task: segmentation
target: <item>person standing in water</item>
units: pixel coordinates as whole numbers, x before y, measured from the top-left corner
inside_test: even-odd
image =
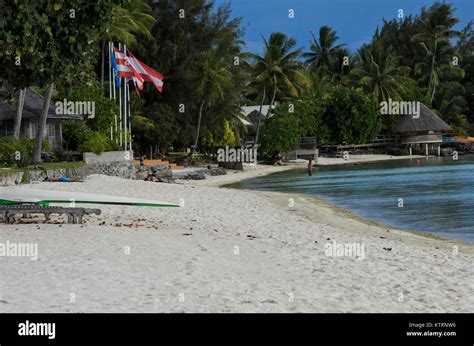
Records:
[[[311,176],[312,176],[312,159],[310,159],[308,165],[308,175]]]

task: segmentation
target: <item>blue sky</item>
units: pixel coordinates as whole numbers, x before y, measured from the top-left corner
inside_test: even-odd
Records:
[[[243,25],[246,31],[244,38],[247,45],[246,50],[258,53],[262,50],[261,32],[267,38],[272,31],[281,31],[292,37],[296,38],[298,42],[297,46],[308,49],[311,30],[317,35],[320,26],[327,25],[335,29],[340,38],[338,42],[346,44],[350,50],[354,51],[364,43],[370,40],[377,26],[381,26],[383,18],[392,19],[397,17],[399,9],[403,9],[405,15],[414,14],[419,14],[423,5],[428,7],[437,2],[433,0],[214,0],[217,6],[230,2],[233,17],[243,16]],[[474,19],[474,0],[453,0],[445,2],[454,4],[455,10],[455,16],[461,20],[456,28],[460,29],[466,25],[469,20]],[[294,9],[294,19],[289,19],[289,9]]]

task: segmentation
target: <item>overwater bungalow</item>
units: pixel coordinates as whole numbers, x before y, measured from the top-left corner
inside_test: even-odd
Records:
[[[409,147],[410,156],[414,152],[412,151],[423,152],[423,146],[424,148],[424,154],[428,157],[430,149],[437,149],[438,157],[440,154],[440,148],[442,141],[442,134],[451,130],[451,127],[446,123],[435,113],[421,102],[418,114],[408,114],[403,116],[401,120],[392,127],[392,131],[397,137],[398,142]]]

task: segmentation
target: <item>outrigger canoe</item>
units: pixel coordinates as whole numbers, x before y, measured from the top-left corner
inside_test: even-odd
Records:
[[[4,187],[0,189],[0,205],[23,204],[35,204],[47,206],[51,204],[97,204],[120,205],[136,206],[157,207],[179,207],[180,205],[161,201],[133,198],[105,195],[81,193],[74,192],[38,190],[12,187]]]

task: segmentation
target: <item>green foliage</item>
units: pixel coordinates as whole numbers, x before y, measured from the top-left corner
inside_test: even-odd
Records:
[[[107,26],[105,37],[110,40],[115,40],[122,43],[122,44],[129,45],[136,43],[137,34],[141,34],[148,38],[152,38],[152,35],[150,31],[151,27],[156,21],[154,17],[150,13],[151,9],[145,0],[135,0],[131,1],[126,1],[122,6],[118,4],[112,8],[112,19]]]
[[[199,97],[203,98],[206,105],[210,106],[218,100],[223,100],[225,89],[231,85],[231,79],[232,75],[229,70],[226,61],[218,56],[215,51],[209,50],[202,53],[190,74],[190,82],[196,86],[195,91]]]
[[[324,92],[311,92],[304,95],[299,101],[294,104],[294,112],[290,112],[292,104],[283,104],[277,107],[275,116],[266,121],[264,128],[265,146],[265,152],[272,153],[268,146],[281,150],[284,148],[297,149],[299,137],[316,137],[318,145],[347,143],[352,144],[367,143],[375,137],[380,129],[380,121],[377,102],[371,95],[366,95],[361,89],[353,89],[341,86],[334,86],[329,88]],[[284,126],[298,127],[296,132],[291,131]],[[267,137],[270,132],[271,136]]]
[[[11,166],[16,165],[19,167],[24,167],[30,164],[32,159],[33,152],[35,145],[35,140],[25,137],[18,138],[10,137],[0,137],[0,165],[7,166]],[[44,150],[49,151],[50,149],[49,142],[45,142]]]
[[[85,122],[81,120],[74,121],[68,121],[63,123],[63,138],[65,149],[70,151],[89,152],[93,152],[98,154],[104,151],[110,151],[119,150],[119,146],[106,135],[102,133],[93,131],[89,128],[87,126]]]
[[[84,66],[94,58],[94,54],[90,54],[94,48],[94,42],[103,31],[106,25],[111,18],[113,5],[118,2],[111,0],[104,0],[97,2],[93,2],[86,0],[69,0],[66,7],[58,2],[41,0],[32,2],[16,1],[9,1],[0,7],[0,44],[1,48],[0,53],[0,79],[7,79],[12,86],[19,87],[26,87],[34,85],[44,86],[62,79],[71,82],[77,78]],[[21,58],[20,66],[16,64],[16,56]]]
[[[300,101],[296,103],[294,111],[300,118],[300,127],[301,137],[316,137],[319,145],[330,144],[331,131],[324,117],[329,101],[329,96],[328,92],[313,92],[306,93]]]
[[[72,121],[62,122],[63,141],[64,149],[72,151],[77,151],[80,145],[84,142],[86,138],[86,134],[90,131],[86,125],[84,121],[78,120],[74,120]]]
[[[308,64],[312,71],[316,71],[320,77],[332,70],[335,62],[336,62],[339,54],[340,57],[340,53],[348,53],[340,49],[344,45],[335,45],[335,43],[339,38],[334,30],[327,26],[322,26],[319,30],[319,41],[311,32],[312,38],[311,45],[310,47],[311,51],[303,54]]]
[[[411,81],[407,76],[409,68],[398,65],[398,58],[393,54],[391,46],[387,47],[383,47],[382,42],[376,39],[369,45],[364,45],[358,52],[356,67],[351,72],[352,77],[356,82],[360,86],[366,91],[374,94],[379,102],[388,101],[389,98],[393,100],[402,100],[406,92],[406,87]]]
[[[172,0],[152,3],[152,13],[157,21],[151,31],[154,39],[148,39],[141,37],[134,49],[133,53],[145,63],[161,72],[165,77],[165,86],[162,94],[157,93],[154,88],[146,84],[142,97],[147,108],[156,102],[167,104],[177,113],[178,128],[176,146],[182,148],[190,145],[195,137],[199,114],[199,110],[203,97],[196,92],[195,73],[200,67],[197,61],[202,61],[203,52],[212,50],[216,56],[231,74],[232,83],[222,90],[224,95],[216,98],[210,107],[206,107],[201,126],[203,134],[210,131],[217,135],[221,130],[224,119],[233,122],[240,113],[239,101],[245,87],[245,63],[241,53],[243,43],[242,39],[241,18],[232,18],[230,4],[218,7],[206,0],[180,1]],[[179,105],[185,103],[185,113],[178,113]],[[184,10],[185,17],[176,20],[180,10]],[[238,62],[235,57],[240,58]]]
[[[196,65],[196,69],[192,71],[191,78],[191,84],[196,84],[196,93],[203,99],[199,108],[198,120],[194,144],[197,148],[201,126],[204,109],[207,106],[212,106],[219,100],[224,100],[225,90],[232,85],[232,75],[227,66],[225,60],[217,56],[216,52],[210,50],[202,53]]]
[[[278,155],[285,153],[298,147],[301,135],[300,126],[300,119],[293,113],[288,113],[287,108],[283,106],[280,106],[275,109],[275,114],[266,121],[262,131],[261,150],[264,157],[269,157],[273,159],[278,157]]]
[[[454,17],[454,7],[450,4],[437,2],[428,8],[423,7],[420,14],[405,17],[403,21],[394,20],[385,21],[380,31],[377,31],[373,41],[379,41],[384,49],[393,49],[393,53],[399,60],[398,65],[409,68],[408,74],[417,84],[409,83],[403,96],[405,101],[419,101],[435,109],[442,118],[458,131],[466,131],[469,126],[466,119],[474,122],[474,102],[472,83],[473,60],[474,34],[472,28],[474,22],[470,21],[460,32],[455,31],[453,26],[460,21]],[[453,46],[455,36],[459,38]]]
[[[278,32],[272,32],[267,42],[263,36],[264,44],[264,52],[262,56],[255,54],[248,54],[249,58],[253,61],[251,68],[251,77],[250,90],[254,95],[257,102],[261,102],[262,97],[271,103],[275,101],[298,97],[303,89],[309,87],[310,82],[303,65],[299,59],[302,53],[300,49],[294,49],[297,40],[287,37],[284,33]],[[262,92],[265,87],[265,93]]]
[[[141,155],[150,153],[150,149],[153,152],[157,152],[161,150],[165,150],[172,146],[177,137],[179,127],[177,118],[178,116],[167,104],[155,103],[151,106],[146,108],[144,112],[147,116],[136,115],[132,117],[132,129],[134,137],[134,142],[135,150]]]
[[[46,106],[50,100],[54,84],[71,84],[78,81],[87,71],[95,57],[94,51],[96,42],[104,31],[112,16],[112,7],[117,4],[117,0],[103,0],[96,2],[91,2],[87,0],[68,0],[65,7],[62,2],[53,2],[45,0],[28,2],[18,1],[9,1],[0,7],[1,28],[0,33],[0,67],[0,79],[6,79],[15,87],[27,87],[36,85],[42,87],[48,85],[48,92],[44,101]],[[41,161],[41,156],[44,127],[46,123],[47,114],[42,114],[38,129],[33,161],[37,162]]]
[[[452,5],[443,3],[436,3],[429,9],[423,8],[420,17],[420,31],[413,36],[411,41],[420,45],[424,51],[424,59],[415,65],[415,69],[418,73],[427,88],[427,95],[433,100],[436,90],[440,83],[440,68],[449,61],[452,57],[454,50],[449,40],[457,34],[452,28],[460,21],[453,16],[454,9]]]
[[[90,130],[99,132],[107,136],[110,136],[110,128],[114,121],[114,117],[119,114],[119,108],[117,102],[108,98],[108,97],[103,96],[103,92],[99,85],[95,84],[81,84],[77,87],[69,91],[63,90],[56,99],[61,102],[65,99],[68,101],[94,102],[95,106],[95,114],[93,118],[89,118],[85,115],[85,123]]]
[[[223,128],[223,136],[214,136],[209,130],[205,135],[202,140],[202,146],[204,150],[210,152],[214,153],[219,148],[223,148],[227,146],[231,148],[237,146],[239,142],[235,133],[229,121],[224,121]]]
[[[325,122],[331,130],[330,141],[334,143],[340,143],[355,144],[366,143],[374,139],[380,129],[379,109],[376,100],[370,96],[367,96],[361,89],[350,89],[342,87],[335,87],[331,92],[329,100],[323,118]]]
[[[91,131],[87,132],[83,141],[78,147],[78,151],[83,152],[92,152],[96,154],[99,154],[105,151],[109,151],[118,150],[118,145],[105,135],[98,132]]]

